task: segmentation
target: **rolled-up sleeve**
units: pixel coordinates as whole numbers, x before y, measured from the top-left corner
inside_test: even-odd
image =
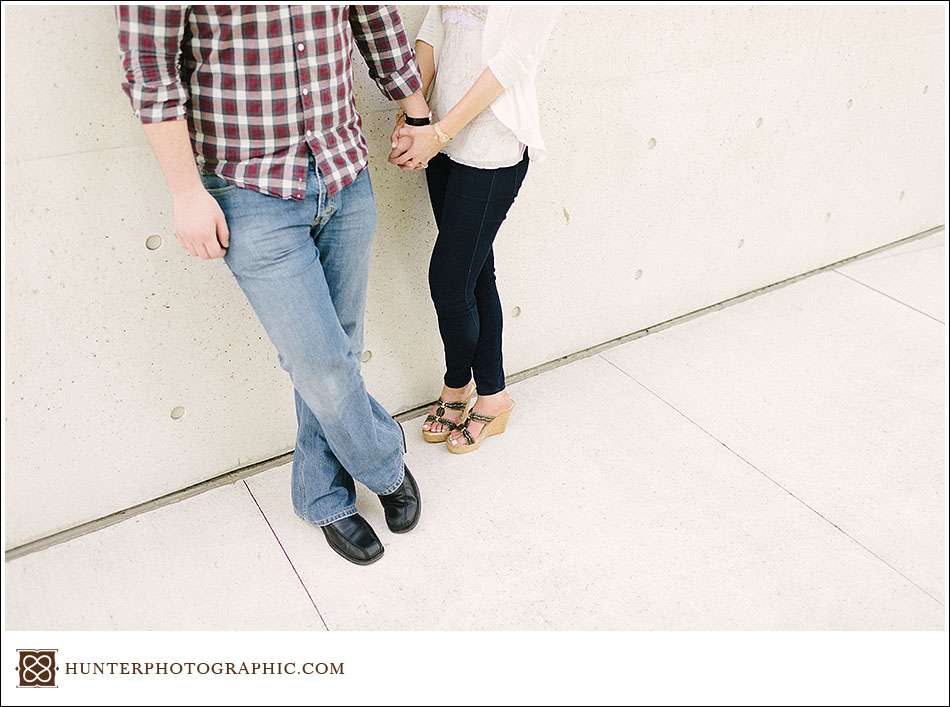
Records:
[[[534,7],[520,5],[512,8],[510,21],[506,31],[505,40],[498,52],[488,60],[488,66],[501,85],[506,88],[534,74],[542,57],[545,45],[559,17],[560,8],[546,6]]]
[[[392,100],[400,100],[413,94],[421,88],[421,80],[412,49],[408,41],[397,9],[393,6],[377,6],[355,5],[350,7],[349,18],[355,41],[368,66],[370,75],[385,96]]]
[[[122,87],[130,101],[134,115],[144,124],[183,119],[187,114],[188,91],[180,79],[179,66],[181,46],[188,15],[188,6],[121,5],[116,7],[120,56],[125,77]]]

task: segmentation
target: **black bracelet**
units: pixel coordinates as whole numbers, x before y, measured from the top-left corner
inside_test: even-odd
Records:
[[[409,126],[417,127],[430,125],[431,122],[430,117],[418,118],[414,118],[407,115],[404,118],[405,124]]]

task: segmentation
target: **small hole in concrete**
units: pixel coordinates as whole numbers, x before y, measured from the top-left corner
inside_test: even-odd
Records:
[[[186,411],[184,407],[180,406],[176,406],[171,410],[170,417],[174,420],[178,420],[184,417]]]
[[[513,317],[518,317],[521,315],[522,311],[520,307],[521,306],[514,306],[511,313]]]
[[[151,235],[146,238],[145,244],[146,248],[153,251],[159,249],[163,243],[163,238],[159,235]]]
[[[760,117],[755,121],[755,125],[758,129],[759,128],[763,125],[763,119],[764,118]]]
[[[641,278],[643,274],[643,270],[641,269],[637,269],[634,273],[634,278],[637,280],[641,279]]]
[[[651,137],[648,142],[648,149],[654,149],[657,143],[656,144],[656,139]]]
[[[360,360],[365,363],[370,361],[373,355],[370,350],[364,350],[361,355]]]

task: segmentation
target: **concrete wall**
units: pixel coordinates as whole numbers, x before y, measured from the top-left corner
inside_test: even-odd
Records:
[[[939,224],[944,213],[944,8],[855,6],[618,7],[574,6],[564,10],[539,81],[550,160],[534,165],[498,243],[496,257],[506,313],[506,362],[514,372]],[[110,7],[5,7],[7,333],[7,546],[13,546],[288,450],[293,444],[291,389],[274,353],[223,263],[189,260],[170,231],[170,203],[154,160],[120,90],[114,23]],[[381,213],[367,316],[367,383],[394,412],[433,398],[440,381],[440,345],[426,286],[427,258],[435,236],[421,176],[396,173],[383,159],[393,110],[360,75],[361,102],[375,160],[372,169]],[[425,8],[406,7],[403,14],[410,32],[417,27]]]

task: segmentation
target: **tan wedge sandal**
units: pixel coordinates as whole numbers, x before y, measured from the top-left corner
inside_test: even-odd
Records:
[[[446,439],[446,445],[449,451],[456,454],[462,454],[475,451],[486,438],[505,433],[512,409],[516,406],[513,400],[511,405],[508,409],[494,417],[482,415],[471,410],[457,427],[461,432],[464,442],[452,443],[451,439]],[[472,421],[484,423],[481,429],[474,437],[468,429],[468,425]]]
[[[448,402],[443,401],[441,397],[436,401],[438,406],[435,413],[427,415],[425,423],[437,422],[446,428],[439,432],[422,429],[423,439],[429,443],[441,443],[446,441],[453,430],[457,429],[460,421],[465,418],[474,404],[476,397],[474,387],[467,400]],[[448,420],[444,417],[446,410],[462,411],[457,421]]]

